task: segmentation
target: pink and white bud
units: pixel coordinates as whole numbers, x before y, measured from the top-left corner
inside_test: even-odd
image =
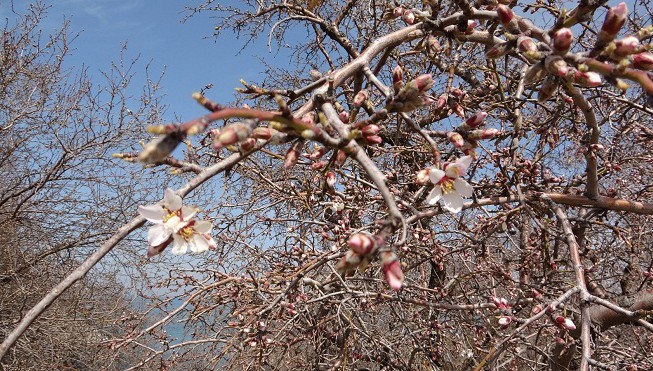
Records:
[[[418,76],[415,80],[417,88],[420,93],[423,93],[432,88],[435,82],[434,81],[431,74],[425,74]]]
[[[574,323],[571,319],[561,316],[557,316],[555,319],[556,323],[560,326],[570,331],[577,329]]]
[[[538,304],[532,308],[531,313],[533,315],[540,313],[543,309],[541,304]]]
[[[645,53],[640,53],[633,56],[633,67],[644,70],[653,70],[653,54],[648,52],[643,52]]]
[[[480,111],[478,112],[477,112],[466,120],[465,123],[468,127],[473,129],[481,125],[484,121],[488,114],[488,113],[484,111]]]
[[[472,131],[468,134],[468,138],[474,140],[485,140],[494,138],[499,132],[499,130],[494,128],[485,128],[487,129],[477,130]]]
[[[240,143],[239,146],[241,152],[245,153],[250,151],[255,147],[257,142],[256,139],[252,138],[247,138],[247,139]]]
[[[372,136],[367,136],[364,138],[366,143],[369,145],[381,144],[383,141],[382,137],[381,137],[377,135],[370,135]]]
[[[399,85],[399,89],[403,84],[403,78],[404,74],[403,69],[401,66],[397,66],[393,69],[392,73],[392,77],[393,85],[395,87]]]
[[[404,279],[404,275],[401,268],[401,264],[395,254],[391,252],[384,252],[381,257],[382,269],[385,279],[392,289],[396,291],[400,290],[403,284]]]
[[[628,11],[627,6],[625,2],[621,2],[616,6],[609,9],[607,13],[599,35],[599,42],[609,42],[613,40],[619,32],[625,23],[627,19],[628,15]]]
[[[512,319],[510,317],[506,316],[503,316],[499,318],[498,323],[500,326],[505,328],[507,326],[512,322]]]
[[[349,116],[350,118],[348,111],[342,111],[337,115],[339,115],[339,119],[344,123],[348,123],[349,121]]]
[[[336,174],[333,172],[331,171],[326,174],[326,183],[329,188],[333,189],[334,186],[336,182]]]
[[[465,32],[466,35],[469,35],[473,33],[475,28],[480,24],[475,20],[468,20],[467,26]]]
[[[532,38],[524,36],[522,36],[518,38],[517,44],[520,51],[525,53],[530,52],[537,52],[538,50],[537,44],[535,42]]]
[[[614,55],[618,57],[623,57],[628,55],[633,54],[639,51],[641,45],[640,41],[637,37],[633,36],[629,36],[615,41],[615,46]]]
[[[419,171],[416,175],[416,183],[421,185],[426,184],[430,181],[430,179],[429,175],[432,169],[432,168],[428,167],[430,168],[423,169]]]
[[[571,46],[573,39],[573,35],[572,31],[568,28],[562,28],[558,30],[553,34],[553,46],[555,50],[558,54],[563,54],[567,53]]]
[[[315,112],[309,112],[301,117],[301,121],[311,126],[315,124],[316,115]]]
[[[590,71],[586,72],[576,71],[573,76],[574,81],[580,85],[587,87],[596,87],[601,85],[602,83],[601,75],[595,72]]]
[[[433,58],[437,56],[437,54],[441,52],[441,46],[436,37],[431,35],[426,39],[426,45],[427,55],[431,58]]]
[[[311,164],[310,168],[312,169],[310,170],[319,170],[324,168],[327,164],[327,162],[325,161],[319,161]]]
[[[505,308],[505,304],[504,303],[502,300],[502,298],[496,297],[493,296],[492,299],[493,302],[497,308],[498,309],[503,309]]]
[[[405,10],[401,7],[396,7],[393,9],[393,13],[392,13],[394,18],[398,18],[401,17],[404,11]]]
[[[448,132],[447,135],[448,140],[457,148],[461,148],[464,144],[464,139],[460,133],[454,132]]]
[[[304,144],[304,140],[299,140],[292,145],[287,152],[284,159],[284,166],[283,164],[284,169],[289,169],[293,167],[298,162],[300,154]]]
[[[356,107],[360,108],[369,98],[369,93],[367,90],[363,89],[358,92],[355,96],[353,101],[353,105]]]
[[[406,24],[411,25],[415,22],[415,14],[410,10],[408,9],[402,12],[404,13],[401,15],[402,19]]]
[[[379,133],[380,129],[381,128],[377,125],[375,124],[371,124],[366,126],[361,129],[362,134],[367,137],[368,136],[376,135]]]
[[[335,164],[339,167],[343,165],[348,157],[348,156],[344,151],[340,150],[338,150],[336,157],[336,159]]]
[[[354,234],[349,240],[348,243],[349,248],[356,253],[362,256],[366,256],[372,252],[376,245],[376,243],[374,239],[371,235],[363,233]]]
[[[448,96],[445,92],[438,97],[436,104],[436,109],[440,111],[444,109],[447,105],[448,101]]]
[[[497,14],[501,23],[505,26],[506,25],[512,21],[514,17],[514,13],[511,8],[506,5],[500,3],[497,7]]]
[[[458,117],[463,118],[465,117],[465,112],[463,107],[458,102],[454,102],[451,104],[451,108],[452,110]]]

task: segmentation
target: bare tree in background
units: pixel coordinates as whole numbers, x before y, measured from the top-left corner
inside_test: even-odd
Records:
[[[646,2],[611,4],[583,0],[567,11],[558,3],[526,2],[410,1],[246,1],[228,4],[210,1],[190,10],[216,18],[216,35],[232,29],[249,40],[262,36],[293,48],[293,63],[281,66],[269,65],[265,81],[255,84],[243,82],[239,107],[222,106],[197,93],[195,98],[212,113],[187,123],[149,126],[149,132],[159,135],[139,153],[126,151],[118,156],[169,168],[190,179],[176,194],[168,190],[160,204],[140,207],[141,216],[126,223],[25,315],[0,348],[5,353],[43,312],[130,233],[150,220],[147,255],[208,251],[181,264],[169,264],[167,278],[157,283],[155,296],[143,291],[143,312],[124,321],[123,335],[102,343],[113,350],[103,362],[111,367],[137,347],[144,353],[131,367],[242,369],[475,369],[651,369],[653,256],[650,248],[652,110],[648,106],[653,95],[650,11]],[[181,142],[186,142],[183,160],[170,155]],[[184,333],[170,334],[171,325],[184,326]],[[194,200],[179,199],[197,188]],[[193,202],[203,209],[200,220]],[[205,220],[214,225],[211,237]],[[163,189],[151,197],[162,199]]]
[[[135,99],[126,95],[125,88],[131,84],[134,62],[116,62],[101,84],[91,83],[85,71],[64,68],[63,64],[70,52],[70,35],[67,22],[53,34],[45,34],[41,28],[48,9],[41,4],[35,4],[15,23],[7,22],[0,38],[0,215],[0,336],[4,338],[38,300],[80,263],[89,250],[106,239],[129,217],[138,202],[139,176],[112,158],[111,153],[136,148],[142,121],[158,122],[159,106],[156,89],[143,91],[143,96]],[[119,271],[109,263],[72,290],[67,291],[49,310],[47,314],[33,325],[2,360],[3,369],[37,370],[54,369],[95,369],[99,367],[97,353],[105,349],[96,346],[103,340],[119,334],[113,321],[132,310]]]

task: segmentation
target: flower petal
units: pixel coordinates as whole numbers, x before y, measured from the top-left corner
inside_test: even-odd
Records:
[[[209,233],[212,229],[212,225],[209,221],[199,220],[201,221],[197,221],[194,225],[194,228],[196,232],[202,234]]]
[[[195,252],[196,253],[201,253],[206,251],[209,249],[209,245],[208,241],[201,235],[197,234],[195,235],[194,235],[191,241],[190,246],[191,251]]]
[[[433,184],[437,184],[441,181],[445,174],[446,173],[442,170],[438,169],[432,169],[429,174],[429,177],[430,179]]]
[[[429,194],[426,200],[426,202],[430,205],[435,205],[440,199],[442,195],[442,190],[440,186],[436,185],[433,189]]]
[[[202,236],[206,239],[209,246],[209,249],[213,250],[217,249],[217,244],[210,234],[203,234]]]
[[[456,213],[461,212],[463,204],[463,200],[461,196],[456,192],[450,192],[443,195],[442,198],[444,204],[443,207],[447,210],[451,212]]]
[[[183,220],[187,221],[191,219],[197,214],[198,210],[197,208],[193,207],[183,206],[181,209],[181,215]]]
[[[160,224],[163,223],[163,219],[166,214],[165,210],[159,204],[155,205],[139,206],[138,209],[139,214],[144,217],[149,221],[156,224]]]
[[[473,194],[473,187],[466,181],[463,179],[459,178],[454,180],[454,189],[463,197],[471,197]]]
[[[173,246],[171,252],[176,255],[186,254],[188,247],[188,243],[181,237],[177,235],[173,235],[174,241]]]
[[[472,156],[464,156],[462,157],[455,162],[460,165],[464,168],[465,171],[471,164],[472,160]]]
[[[175,211],[181,209],[182,205],[182,198],[175,193],[172,189],[168,188],[165,192],[164,199],[164,206],[168,208],[171,211]]]
[[[165,227],[171,230],[176,233],[178,230],[182,228],[188,224],[187,222],[182,222],[180,218],[179,217],[175,215],[169,219],[164,223]]]
[[[172,231],[163,224],[158,224],[149,228],[148,233],[148,244],[151,246],[157,246],[162,244],[170,238]]]

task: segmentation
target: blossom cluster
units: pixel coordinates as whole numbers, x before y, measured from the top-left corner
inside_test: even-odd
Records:
[[[210,234],[212,227],[211,223],[196,218],[198,209],[182,205],[182,198],[171,189],[167,189],[161,202],[153,205],[139,206],[138,211],[144,218],[153,224],[148,231],[148,257],[159,254],[172,243],[171,253],[178,255],[186,253],[190,247],[191,252],[200,253],[217,247],[216,243]]]

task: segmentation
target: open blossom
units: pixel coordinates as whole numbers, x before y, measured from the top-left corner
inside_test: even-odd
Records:
[[[442,169],[432,169],[429,175],[431,181],[435,186],[427,198],[428,205],[433,205],[442,199],[444,208],[449,211],[456,213],[462,211],[463,201],[463,197],[472,197],[473,189],[461,176],[465,175],[466,171],[472,160],[472,156],[465,156],[452,163],[445,163]]]
[[[163,201],[155,205],[139,206],[138,210],[141,215],[154,224],[148,231],[148,257],[158,254],[171,243],[173,243],[172,254],[185,254],[190,246],[191,251],[199,253],[217,246],[210,234],[212,227],[210,222],[194,219],[197,209],[182,205],[182,198],[175,194],[173,190],[166,189]]]

